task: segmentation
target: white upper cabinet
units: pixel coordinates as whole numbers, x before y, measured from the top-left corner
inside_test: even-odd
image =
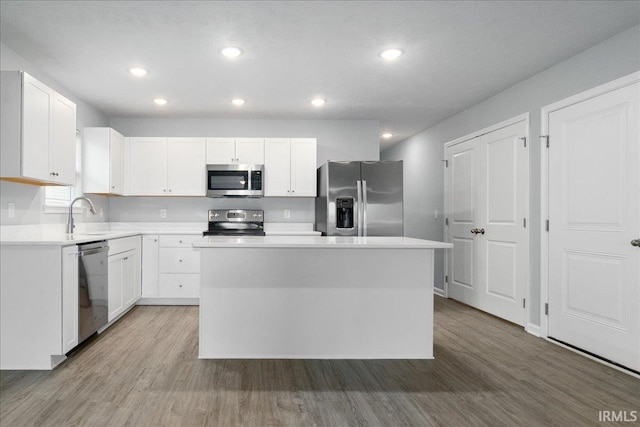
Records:
[[[0,95],[1,99],[1,159],[2,178],[28,183],[74,185],[76,180],[76,105],[72,102],[26,73],[17,71],[2,71]]]
[[[265,143],[265,197],[316,197],[316,178],[317,142],[315,138],[266,138]]]
[[[205,196],[205,173],[206,169],[205,160],[205,138],[126,138],[126,142],[128,153],[126,160],[128,195],[151,196]]]
[[[264,164],[264,138],[206,138],[206,164]]]
[[[126,158],[126,167],[128,171],[126,182],[128,189],[125,194],[129,195],[152,196],[161,196],[167,194],[167,138],[126,138],[125,141],[128,151]]]
[[[120,133],[110,128],[102,127],[96,128],[83,128],[83,191],[87,193],[108,194],[124,194],[124,138]]]
[[[204,196],[206,193],[206,186],[205,142],[204,138],[168,138],[168,143],[167,147],[168,153],[168,180],[167,188],[169,195],[192,196]]]

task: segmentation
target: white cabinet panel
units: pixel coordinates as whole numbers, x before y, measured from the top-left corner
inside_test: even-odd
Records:
[[[202,235],[175,235],[161,235],[159,238],[159,243],[160,247],[177,247],[192,248],[192,243],[201,239],[202,239]]]
[[[25,183],[74,185],[76,181],[76,105],[26,73],[15,71],[2,71],[0,95],[1,103],[0,112],[2,125],[0,129],[2,140],[0,145],[1,171],[3,178],[10,179]]]
[[[78,269],[77,246],[68,246],[62,248],[62,341],[62,353],[67,353],[78,344],[78,317],[79,313],[78,308]]]
[[[316,182],[317,178],[317,153],[316,140],[312,138],[299,138],[291,140],[291,195],[299,197],[315,197],[317,190]]]
[[[127,194],[131,195],[154,196],[166,195],[167,191],[167,150],[166,146],[167,142],[165,138],[127,138],[128,152],[128,184],[129,188]]]
[[[122,255],[108,257],[108,321],[111,321],[123,311],[123,295],[122,291],[123,269]]]
[[[74,185],[76,182],[76,104],[70,101],[58,93],[54,93],[53,114],[51,136],[49,151],[49,156],[50,168],[54,174],[54,181],[63,184]]]
[[[160,273],[199,273],[200,269],[200,255],[199,251],[193,248],[160,248],[160,254],[159,258],[160,262]]]
[[[169,138],[167,145],[167,162],[168,166],[167,175],[167,195],[194,196],[206,196],[206,189],[205,138]]]
[[[172,298],[196,298],[199,296],[200,280],[200,274],[160,274],[160,293],[163,297]]]
[[[22,122],[22,174],[27,177],[51,181],[53,177],[49,164],[50,135],[52,129],[53,105],[54,91],[29,75],[24,74],[23,89]]]
[[[264,139],[260,138],[206,138],[206,164],[264,164]]]
[[[265,170],[264,175],[265,197],[286,197],[290,195],[291,187],[291,141],[287,138],[269,138],[265,140]]]
[[[159,293],[158,283],[159,265],[159,236],[155,235],[144,235],[142,239],[142,297],[147,298],[153,298],[158,297]]]
[[[91,127],[83,129],[83,189],[85,193],[110,194],[124,194],[124,168],[125,156],[124,137],[113,129],[104,127]]]
[[[317,144],[315,138],[267,138],[265,142],[265,197],[316,197],[316,178]]]
[[[235,138],[206,138],[206,164],[228,164],[235,163]]]
[[[235,142],[235,153],[236,163],[243,164],[264,164],[264,139],[260,138],[238,138]]]

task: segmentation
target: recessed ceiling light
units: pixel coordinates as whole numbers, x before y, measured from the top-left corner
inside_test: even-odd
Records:
[[[326,104],[326,100],[322,98],[314,98],[311,102],[311,104],[317,107],[320,107]]]
[[[384,51],[380,53],[380,57],[388,61],[391,61],[396,59],[402,55],[403,51],[399,49],[395,48],[393,48]]]
[[[131,74],[137,77],[142,77],[148,74],[148,71],[142,68],[136,67],[132,68],[129,69],[129,70]]]
[[[162,98],[156,98],[152,101],[156,104],[159,105],[163,105],[167,104],[167,100]]]
[[[239,98],[235,98],[231,100],[232,104],[237,105],[235,106],[240,106],[244,105],[246,101],[243,99]]]
[[[239,48],[233,47],[228,47],[221,50],[222,55],[223,55],[228,58],[235,58],[242,54],[242,52]]]
[[[390,133],[383,133],[382,136],[382,138],[388,139],[392,137],[393,135]]]

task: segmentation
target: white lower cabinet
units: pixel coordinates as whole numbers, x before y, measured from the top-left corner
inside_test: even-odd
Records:
[[[109,323],[137,302],[141,295],[141,281],[140,236],[109,240],[108,273],[109,275],[108,316]]]
[[[201,238],[201,234],[184,234],[178,235],[173,234],[169,235],[148,235],[143,237],[143,264],[142,293],[143,297],[142,304],[191,304],[196,303],[199,297],[200,275],[200,252],[192,247],[192,243]]]

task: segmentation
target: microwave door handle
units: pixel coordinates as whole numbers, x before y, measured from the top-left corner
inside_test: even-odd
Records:
[[[358,180],[357,182],[356,180],[357,198],[356,202],[357,216],[357,236],[362,236],[362,223],[361,219],[362,213],[362,207],[361,203],[362,199],[362,184],[360,180]]]
[[[363,226],[363,231],[362,235],[366,237],[367,235],[367,230],[368,226],[367,221],[367,206],[368,202],[367,197],[367,184],[366,180],[362,180],[362,199],[363,215],[362,213],[363,222],[362,220]]]

